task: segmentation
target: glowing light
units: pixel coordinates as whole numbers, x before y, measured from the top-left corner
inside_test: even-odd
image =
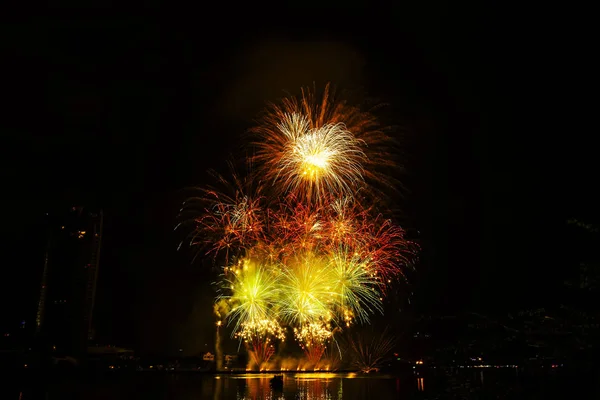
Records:
[[[332,290],[331,283],[327,278],[328,274],[325,266],[322,260],[306,255],[294,263],[292,268],[286,268],[282,270],[283,278],[281,283],[282,295],[279,301],[279,312],[281,317],[284,322],[290,325],[312,323],[316,321],[327,317],[331,318],[329,303],[331,302],[331,298]]]
[[[264,147],[262,151],[271,153],[269,169],[273,169],[273,179],[282,184],[284,188],[315,198],[319,198],[327,193],[350,193],[352,186],[362,181],[363,172],[362,161],[365,157],[361,147],[363,143],[355,138],[341,123],[335,124],[329,124],[316,128],[311,128],[307,117],[296,113],[282,115],[282,120],[271,134],[280,136],[270,136],[271,141],[263,140]]]
[[[379,290],[379,282],[371,272],[371,268],[368,261],[360,258],[356,253],[352,254],[348,248],[341,248],[330,257],[328,268],[332,280],[335,303],[341,314],[344,314],[344,322],[348,327],[354,317],[358,318],[362,322],[369,322],[369,314],[376,311],[383,313]]]
[[[267,320],[271,320],[273,317],[275,301],[278,297],[279,287],[279,276],[263,265],[253,263],[249,260],[245,259],[242,263],[246,267],[241,270],[236,269],[234,274],[225,274],[224,287],[231,287],[231,295],[220,295],[217,299],[226,299],[232,307],[227,315],[228,323],[234,322],[234,334],[245,326],[255,324],[259,321]]]

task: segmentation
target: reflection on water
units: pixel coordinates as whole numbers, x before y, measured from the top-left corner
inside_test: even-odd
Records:
[[[101,379],[89,379],[85,381],[73,378],[50,382],[44,388],[38,384],[28,383],[29,388],[13,391],[14,395],[5,396],[0,390],[0,399],[27,400],[31,399],[66,400],[118,400],[122,399],[165,400],[231,399],[242,400],[268,399],[273,400],[295,399],[312,400],[329,400],[379,398],[396,398],[410,386],[398,377],[381,375],[377,376],[367,376],[350,373],[345,374],[327,373],[289,373],[284,375],[282,388],[272,387],[270,381],[273,375],[267,374],[225,374],[221,375],[203,374],[173,374],[141,373],[133,375],[105,377]],[[415,377],[408,378],[414,383]]]
[[[120,376],[90,377],[86,380],[81,377],[54,379],[43,384],[36,380],[29,379],[0,387],[0,399],[21,400],[38,399],[59,400],[180,400],[219,399],[252,400],[258,399],[279,400],[290,399],[317,400],[386,399],[390,398],[407,399],[436,399],[456,396],[467,398],[491,397],[514,398],[514,394],[520,394],[515,398],[529,398],[533,395],[543,399],[546,392],[555,395],[559,393],[574,395],[582,387],[582,380],[558,379],[554,376],[523,378],[522,374],[478,371],[470,373],[446,373],[396,376],[326,373],[284,373],[282,389],[271,387],[269,374],[176,374],[142,373]],[[600,395],[597,385],[591,391]],[[589,379],[583,382],[598,382]]]
[[[291,399],[322,400],[333,400],[363,398],[388,398],[388,396],[397,397],[400,387],[397,379],[385,376],[372,377],[368,379],[361,379],[355,374],[309,373],[295,375],[290,374],[284,376],[283,390],[271,387],[270,382],[271,376],[246,374],[235,376],[215,376],[215,393],[225,393],[224,386],[228,381],[238,381],[236,399],[241,400],[270,399],[275,400]]]
[[[418,379],[417,377],[417,387],[420,392],[424,391],[424,379],[423,377],[419,377]]]

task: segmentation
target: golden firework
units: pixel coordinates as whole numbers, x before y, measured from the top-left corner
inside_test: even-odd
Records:
[[[197,214],[186,220],[194,226],[190,242],[202,246],[224,263],[218,303],[219,314],[232,329],[233,336],[246,343],[256,366],[261,366],[275,352],[275,343],[285,339],[287,329],[291,329],[310,362],[316,365],[336,331],[350,327],[355,323],[368,323],[371,314],[383,312],[382,302],[388,287],[414,259],[418,248],[406,236],[406,232],[381,213],[386,210],[376,199],[380,198],[380,190],[394,181],[385,174],[393,162],[388,152],[390,142],[372,115],[335,98],[328,85],[321,97],[311,90],[304,90],[301,96],[288,98],[271,107],[253,131],[255,154],[250,161],[256,168],[243,178],[233,170],[233,179],[229,181],[215,173],[219,185],[201,191],[202,195],[187,202],[183,210],[194,210]]]

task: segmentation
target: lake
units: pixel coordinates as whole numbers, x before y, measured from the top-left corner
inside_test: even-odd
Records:
[[[366,375],[351,373],[288,373],[284,375],[283,390],[271,389],[269,374],[172,374],[152,372],[87,378],[62,377],[45,384],[39,380],[30,378],[5,384],[0,392],[0,398],[10,400],[44,399],[49,400],[128,400],[141,399],[146,400],[253,399],[304,399],[309,400],[374,399],[443,399],[447,398],[482,399],[511,398],[538,399],[584,396],[580,398],[600,398],[597,379],[569,374],[548,374],[536,376],[525,376],[516,370],[482,370],[478,371],[460,371],[456,373],[427,373],[423,375],[405,374],[401,376],[385,375]]]

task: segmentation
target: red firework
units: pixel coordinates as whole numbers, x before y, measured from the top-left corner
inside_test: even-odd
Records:
[[[258,337],[254,337],[247,343],[248,351],[255,366],[259,368],[263,365],[267,363],[275,352],[275,348],[272,342],[268,339],[263,340],[263,339]]]

